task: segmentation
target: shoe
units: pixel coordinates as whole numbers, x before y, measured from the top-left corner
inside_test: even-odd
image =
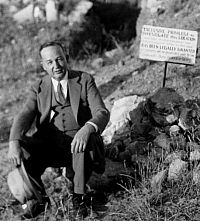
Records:
[[[23,210],[23,214],[20,216],[23,218],[29,219],[33,218],[37,216],[41,213],[45,211],[50,204],[50,202],[49,198],[46,198],[43,203],[39,203],[37,200],[33,199],[26,202],[27,203],[22,205]]]
[[[73,208],[74,218],[78,220],[81,220],[87,217],[88,215],[87,207],[84,201],[84,198],[82,194],[75,194],[74,192],[72,200],[73,206]]]

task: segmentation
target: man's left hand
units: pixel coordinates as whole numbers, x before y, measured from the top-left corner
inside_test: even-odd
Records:
[[[76,134],[74,137],[74,138],[71,144],[71,153],[77,154],[76,153],[84,152],[89,139],[91,133],[95,132],[95,128],[91,125],[89,124],[85,124]]]

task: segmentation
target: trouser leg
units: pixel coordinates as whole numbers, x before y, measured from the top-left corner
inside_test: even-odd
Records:
[[[85,151],[85,152],[74,154],[73,155],[73,164],[74,176],[73,180],[74,186],[74,192],[78,194],[84,194],[85,192],[85,186],[91,175],[92,171],[92,161],[88,151]]]
[[[73,169],[75,174],[73,179],[74,183],[74,192],[80,194],[84,194],[85,192],[85,186],[89,179],[92,173],[92,171],[94,171],[98,173],[103,173],[105,169],[104,147],[102,140],[100,136],[96,134],[91,134],[86,148],[85,152],[74,154],[72,155],[73,159]]]

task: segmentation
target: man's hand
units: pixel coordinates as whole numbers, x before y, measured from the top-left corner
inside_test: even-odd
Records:
[[[91,125],[89,124],[85,124],[76,134],[74,137],[74,138],[71,144],[71,153],[77,154],[76,153],[84,152],[89,139],[90,134],[94,132],[95,132],[95,128]]]
[[[17,140],[13,140],[15,141],[10,141],[9,143],[9,147],[8,154],[7,156],[9,161],[14,165],[16,166],[21,165],[22,156],[23,156],[19,141]]]

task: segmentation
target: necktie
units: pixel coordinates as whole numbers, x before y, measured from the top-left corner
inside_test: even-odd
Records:
[[[62,86],[60,82],[59,82],[57,87],[57,91],[58,97],[60,103],[63,104],[65,103],[65,98],[62,90]]]

